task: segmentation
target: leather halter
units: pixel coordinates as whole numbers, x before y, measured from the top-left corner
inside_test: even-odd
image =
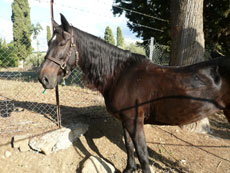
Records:
[[[79,60],[79,54],[77,50],[76,49],[76,44],[74,42],[73,30],[72,29],[71,36],[71,41],[69,50],[64,59],[65,60],[60,60],[51,56],[48,56],[44,59],[48,59],[53,62],[60,66],[61,69],[65,72],[65,76],[63,77],[68,76],[69,72],[67,68],[67,62],[68,62],[71,55],[72,51],[75,51],[75,65],[77,65]]]

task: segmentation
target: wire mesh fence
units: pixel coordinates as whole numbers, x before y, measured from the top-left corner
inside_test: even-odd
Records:
[[[144,41],[147,41],[147,45],[143,48],[145,49],[147,58],[148,58],[153,62],[151,63],[162,65],[169,65],[170,55],[169,50],[169,46],[162,45],[158,43],[154,40],[154,37],[151,38],[147,40]]]
[[[156,43],[155,45],[154,43],[152,54],[153,52],[152,57],[152,59],[151,59],[153,63],[163,65],[169,65],[169,61],[170,55],[168,51],[167,52],[168,47],[164,45],[161,45]]]
[[[0,89],[0,130],[1,134],[11,135],[27,133],[31,133],[31,128],[33,128],[35,133],[40,132],[44,132],[53,128],[56,128],[58,123],[56,108],[56,99],[54,90],[48,90],[43,94],[44,89],[38,81],[37,78],[39,70],[39,65],[43,60],[45,53],[41,53],[35,52],[26,57],[22,67],[8,67],[6,61],[4,61],[5,66],[2,66],[0,70],[0,80],[1,84]],[[85,86],[82,80],[82,72],[79,67],[73,70],[68,79],[65,80],[59,88],[61,109],[62,121],[69,118],[68,114],[79,114],[78,110],[72,108],[89,108],[98,105],[103,105],[103,99],[98,92],[89,90],[84,87]],[[4,58],[11,59],[11,54],[4,54]],[[159,56],[162,50],[155,53],[154,56]],[[94,114],[92,112],[88,114]],[[95,111],[90,109],[88,110]]]
[[[38,77],[39,67],[45,56],[47,48],[46,32],[42,31],[35,37],[31,36],[31,42],[22,42],[22,46],[17,49],[15,38],[10,41],[6,42],[4,38],[4,34],[0,34],[0,138],[8,135],[8,137],[19,134],[32,134],[32,135],[45,132],[51,129],[57,128],[58,121],[57,116],[56,99],[54,90],[48,90],[44,93],[44,89],[37,79]],[[93,118],[94,111],[101,111],[99,107],[104,105],[103,98],[97,91],[93,91],[86,88],[82,80],[82,72],[78,66],[72,72],[68,79],[65,80],[59,88],[62,120],[64,122],[77,121],[72,117],[79,117],[79,115],[89,116]],[[168,62],[169,56],[165,50],[167,48],[155,43],[152,55],[152,62],[159,64],[167,64]],[[37,23],[42,23],[43,31],[47,27],[44,25],[44,21],[38,19]],[[31,45],[31,51],[28,53],[25,47],[29,46]],[[144,47],[148,53],[149,46]],[[101,117],[105,118],[107,117],[101,116]]]
[[[54,91],[48,91],[46,95],[42,94],[43,88],[38,82],[37,78],[38,78],[39,65],[43,60],[45,53],[40,51],[38,47],[47,47],[47,43],[45,39],[45,41],[39,40],[39,44],[37,39],[33,40],[29,43],[25,41],[21,40],[20,46],[16,45],[16,39],[6,42],[4,33],[1,33],[0,42],[0,137],[3,138],[4,136],[9,137],[14,135],[18,135],[27,133],[32,134],[45,132],[46,131],[57,127],[56,108],[56,104],[55,95]],[[36,46],[32,46],[31,51],[26,52],[28,51],[24,48],[29,47],[32,42],[37,42]],[[20,28],[14,28],[14,32],[20,32]],[[6,142],[2,138],[0,144]]]
[[[10,138],[16,135],[29,134],[31,135],[42,134],[53,129],[58,128],[58,123],[55,90],[46,90],[45,93],[42,86],[38,81],[39,66],[44,59],[46,52],[44,51],[39,51],[39,47],[44,47],[47,49],[47,40],[39,40],[39,44],[35,44],[33,51],[21,59],[19,56],[24,54],[25,49],[21,49],[13,50],[14,42],[6,43],[3,38],[0,43],[0,141],[0,145],[9,142]],[[73,122],[78,120],[72,118],[85,114],[93,114],[94,108],[98,105],[103,105],[103,99],[98,92],[86,89],[82,81],[82,72],[78,66],[65,81],[59,87],[60,97],[61,113],[63,122]],[[46,36],[46,32],[42,32],[44,39]],[[84,112],[81,111],[84,107]]]

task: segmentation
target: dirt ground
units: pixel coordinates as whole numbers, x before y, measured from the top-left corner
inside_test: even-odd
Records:
[[[41,94],[43,90],[37,83],[21,83],[20,86],[24,86],[28,85],[32,88],[30,92],[32,96],[18,99],[17,102],[21,103],[22,109],[16,112],[12,112],[10,117],[0,117],[0,173],[70,173],[81,172],[82,163],[91,155],[98,156],[113,164],[118,171],[122,171],[126,165],[126,155],[121,125],[119,121],[115,119],[106,112],[103,102],[103,98],[96,92],[76,87],[61,87],[60,92],[61,98],[62,126],[67,127],[73,123],[81,121],[89,124],[89,129],[87,133],[79,138],[71,148],[46,155],[32,151],[21,152],[16,148],[11,148],[11,138],[16,135],[27,134],[34,135],[41,134],[49,130],[53,130],[57,126],[52,122],[55,121],[46,114],[48,113],[42,113],[37,110],[24,105],[28,102],[39,105],[44,107],[46,103],[55,108],[55,102],[54,95],[49,91],[45,94]],[[165,126],[145,125],[145,129],[146,139],[148,147],[150,164],[156,172],[175,172],[230,173],[230,126],[223,115],[221,113],[210,116],[210,121],[212,130],[212,134],[201,134],[193,133],[183,130],[176,126],[173,127]],[[0,94],[4,94],[7,98],[11,98],[18,92],[17,96],[23,95],[24,89],[28,91],[27,87],[19,88],[14,86],[13,81],[2,81],[0,83],[7,87],[1,86]]]

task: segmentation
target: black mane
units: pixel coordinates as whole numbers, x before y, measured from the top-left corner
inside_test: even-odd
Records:
[[[132,64],[141,63],[149,60],[145,56],[137,54],[131,53],[130,51],[124,50],[110,44],[99,38],[75,28],[74,27],[75,38],[79,53],[80,57],[80,61],[79,64],[84,72],[85,76],[90,83],[93,83],[94,86],[100,90],[104,90],[107,84],[113,82],[118,74],[122,72],[124,69]]]

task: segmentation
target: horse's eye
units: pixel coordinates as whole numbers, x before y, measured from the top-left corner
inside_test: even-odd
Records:
[[[60,42],[59,45],[60,46],[64,46],[66,43],[66,41],[64,40]]]

